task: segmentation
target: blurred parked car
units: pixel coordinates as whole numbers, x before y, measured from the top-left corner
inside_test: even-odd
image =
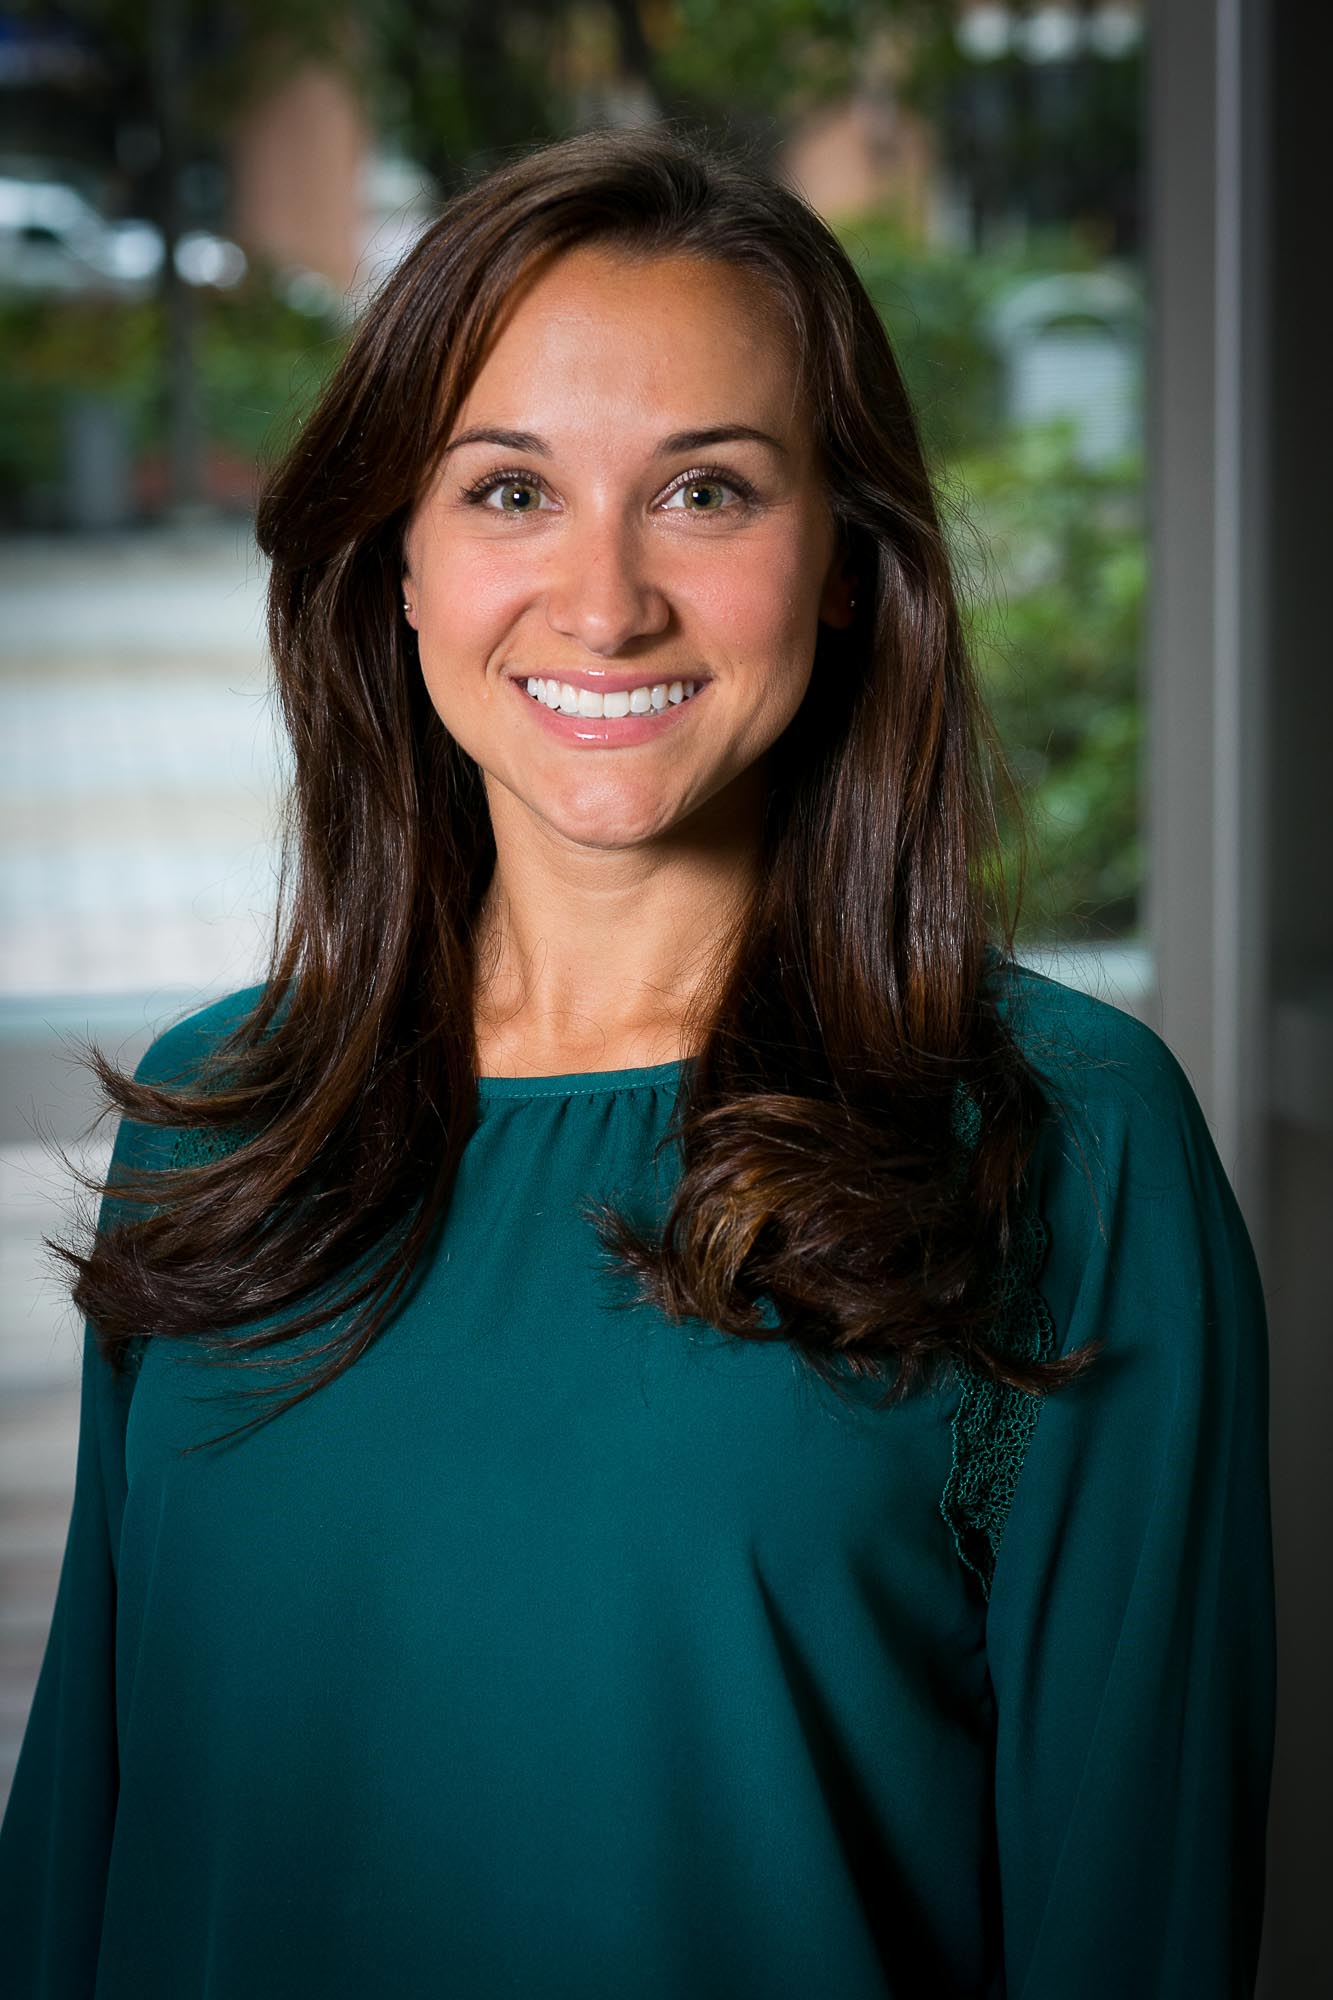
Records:
[[[0,177],[0,292],[32,294],[100,292],[135,295],[150,291],[161,269],[165,252],[162,233],[146,220],[109,221],[78,191],[62,182]],[[237,284],[247,271],[245,253],[234,243],[206,231],[192,230],[178,238],[175,267],[188,284],[227,287]]]

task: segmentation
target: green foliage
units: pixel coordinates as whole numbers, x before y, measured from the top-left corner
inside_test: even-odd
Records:
[[[786,112],[844,91],[853,80],[857,54],[867,37],[885,16],[883,0],[751,0],[744,6],[730,0],[678,0],[660,13],[658,73],[668,92],[703,106],[781,108]]]
[[[1049,272],[1090,268],[1096,258],[1075,233],[1055,230],[1016,249],[965,254],[911,242],[892,217],[870,217],[840,226],[839,234],[883,317],[920,420],[962,587],[970,642],[997,730],[1027,805],[1027,855],[1021,935],[1071,941],[1127,934],[1135,928],[1142,871],[1140,820],[1141,707],[1139,689],[1146,564],[1142,452],[1100,466],[1082,463],[1068,424],[1055,423],[1016,432],[1005,422],[1002,373],[984,322],[993,303],[1014,283]],[[1012,886],[1019,879],[1020,833],[1012,824],[1006,834],[1005,872]]]
[[[956,453],[999,436],[1004,421],[1000,362],[984,322],[989,311],[1005,291],[1019,282],[1042,275],[1094,268],[1098,259],[1081,239],[1066,229],[1032,233],[1021,246],[962,252],[950,246],[920,242],[889,212],[841,219],[836,232],[883,319],[911,396],[929,458],[938,468]]]
[[[296,423],[313,402],[342,353],[345,335],[333,319],[314,319],[283,304],[270,288],[258,282],[243,291],[212,295],[203,330],[202,367],[207,421],[212,435],[236,452],[267,462],[282,450]]]
[[[997,359],[982,327],[985,308],[997,281],[986,260],[912,241],[890,217],[873,215],[840,224],[838,234],[885,325],[908,388],[930,460],[937,464],[963,441],[973,442],[994,432],[999,421],[1001,385]]]
[[[985,694],[1028,807],[1028,866],[1022,935],[1074,941],[1126,934],[1134,929],[1142,870],[1140,783],[1142,716],[1139,687],[1146,566],[1141,452],[1093,467],[1079,460],[1070,424],[1055,422],[1021,432],[957,459],[946,495],[970,638]],[[1018,830],[1008,829],[1006,864],[1011,882],[1018,872]]]
[[[64,414],[79,400],[95,398],[122,412],[130,446],[140,458],[163,450],[166,416],[162,387],[162,306],[156,298],[129,300],[47,298],[0,303],[0,344],[7,361],[0,383],[0,486],[19,519],[51,518],[58,507]],[[274,455],[338,358],[343,338],[335,324],[293,310],[281,302],[261,274],[234,291],[199,293],[199,388],[205,431],[213,451],[245,464]]]
[[[406,154],[423,166],[444,191],[512,149],[558,136],[577,122],[564,74],[564,57],[580,14],[589,11],[572,0],[366,0],[355,15],[366,92],[378,130],[392,132]]]

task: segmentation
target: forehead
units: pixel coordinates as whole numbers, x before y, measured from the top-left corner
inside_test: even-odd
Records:
[[[555,425],[557,414],[575,423],[593,420],[662,429],[668,412],[684,426],[734,420],[787,434],[800,426],[797,346],[779,299],[757,273],[730,264],[684,256],[630,257],[609,247],[584,246],[549,261],[526,279],[505,305],[457,418],[455,429],[485,419],[514,423],[528,415],[537,430]]]

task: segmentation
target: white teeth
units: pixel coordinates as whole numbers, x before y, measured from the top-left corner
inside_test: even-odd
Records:
[[[554,710],[587,718],[622,718],[629,714],[642,714],[663,709],[689,699],[703,682],[689,680],[638,686],[631,690],[605,694],[542,677],[528,677],[524,683],[529,696]]]

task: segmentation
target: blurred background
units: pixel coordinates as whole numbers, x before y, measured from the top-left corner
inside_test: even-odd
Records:
[[[67,1037],[90,1032],[127,1063],[174,1017],[256,977],[274,897],[274,837],[285,762],[268,697],[252,504],[262,469],[292,435],[372,292],[459,182],[518,146],[592,126],[672,119],[741,144],[810,200],[840,235],[884,318],[914,395],[957,556],[977,660],[1032,814],[1021,944],[1029,961],[1139,1014],[1167,1037],[1198,1091],[1260,1252],[1272,1317],[1275,1509],[1284,1631],[1284,1678],[1263,1992],[1271,1999],[1314,1991],[1323,1792],[1331,1727],[1314,1663],[1329,1635],[1328,1566],[1313,1525],[1331,1499],[1323,1445],[1333,1314],[1313,1244],[1333,1209],[1333,935],[1324,869],[1333,702],[1316,599],[1328,434],[1327,362],[1315,354],[1317,12],[1260,0],[528,0],[38,0],[0,6],[0,887],[5,922],[0,973],[0,1799],[8,1785],[50,1617],[73,1480],[80,1333],[40,1246],[71,1214],[71,1190],[45,1139],[100,1167],[110,1147]]]

